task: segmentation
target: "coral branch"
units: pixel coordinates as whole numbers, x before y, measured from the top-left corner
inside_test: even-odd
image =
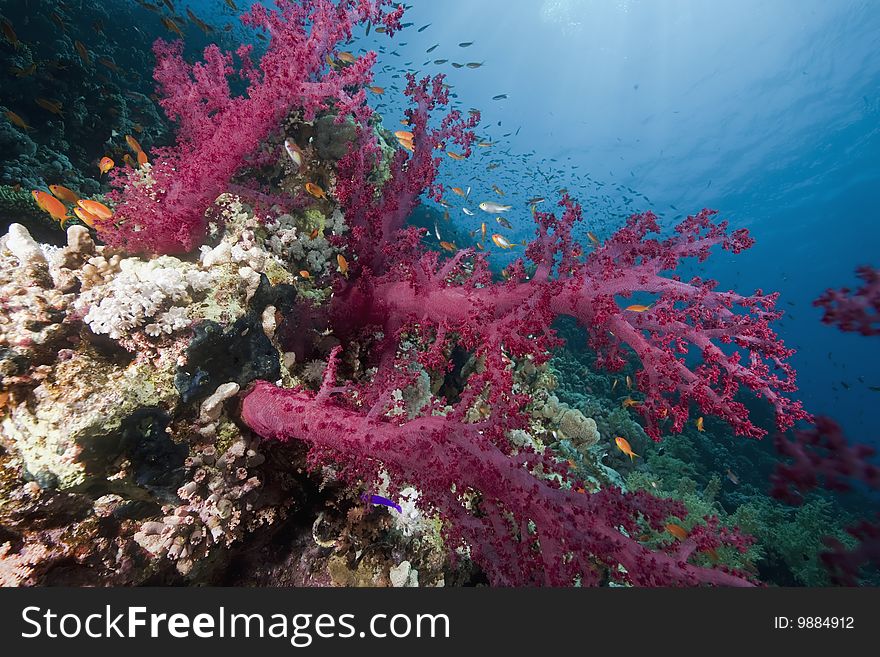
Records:
[[[873,336],[880,335],[880,270],[865,266],[857,268],[857,275],[865,284],[854,291],[848,288],[836,290],[829,289],[812,304],[824,309],[823,322],[837,326],[842,331],[860,333],[865,336]]]
[[[547,464],[535,453],[510,454],[497,445],[497,429],[476,424],[467,425],[441,416],[422,417],[399,424],[381,420],[367,421],[362,414],[300,391],[279,389],[266,382],[258,382],[242,401],[242,419],[260,435],[277,440],[302,439],[313,445],[313,457],[321,463],[330,458],[343,466],[348,477],[371,480],[381,467],[396,481],[415,481],[434,509],[445,521],[451,547],[466,546],[475,560],[483,565],[495,585],[530,584],[570,585],[576,581],[586,584],[598,584],[601,574],[593,559],[611,568],[624,567],[620,579],[639,585],[655,586],[712,584],[730,586],[749,585],[743,574],[694,566],[675,553],[651,551],[628,536],[639,533],[639,520],[658,530],[669,516],[685,513],[678,503],[641,494],[623,494],[612,488],[590,496],[563,489],[533,475],[530,469]],[[722,536],[710,545],[728,541]]]
[[[299,0],[278,0],[275,12],[257,4],[241,19],[246,26],[270,33],[269,48],[257,66],[252,60],[250,47],[240,47],[236,53],[240,64],[236,71],[234,56],[212,45],[205,49],[202,61],[192,65],[183,60],[183,42],[169,44],[159,39],[153,47],[157,58],[155,77],[163,109],[178,125],[178,141],[175,147],[155,150],[150,168],[117,170],[114,180],[115,217],[100,224],[100,233],[107,242],[130,250],[164,253],[190,251],[202,242],[209,222],[205,214],[245,160],[293,109],[301,108],[306,119],[334,106],[341,120],[350,113],[363,122],[369,115],[363,88],[370,83],[375,54],[367,54],[355,65],[326,71],[326,59],[350,37],[353,25],[368,20],[384,24],[390,33],[399,28],[402,6],[386,14],[382,9],[390,0]],[[248,84],[244,94],[234,96],[229,81],[234,76]]]
[[[791,440],[782,434],[776,436],[775,445],[781,456],[792,459],[790,463],[779,463],[771,480],[773,496],[791,504],[800,504],[803,500],[802,495],[820,486],[828,490],[841,491],[851,490],[852,482],[857,481],[871,488],[880,488],[880,468],[869,461],[877,452],[873,447],[866,445],[850,445],[838,424],[828,418],[820,417],[815,420],[815,428],[797,431]]]

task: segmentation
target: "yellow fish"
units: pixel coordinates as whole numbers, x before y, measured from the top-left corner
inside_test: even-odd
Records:
[[[339,53],[338,59],[343,62],[349,64],[353,64],[357,61],[357,57],[352,53],[347,51],[344,51]]]
[[[366,88],[368,89],[368,90],[377,95],[383,95],[385,91],[386,90],[382,87],[378,86],[371,86]]]
[[[447,151],[447,155],[451,158],[455,160],[462,160],[466,159],[465,156],[455,152],[451,151]]]
[[[452,252],[456,251],[457,249],[456,245],[453,243],[445,241],[440,241],[439,244],[444,250]]]
[[[343,275],[347,277],[349,268],[347,259],[341,254],[337,254],[337,261],[339,270]]]
[[[632,462],[635,457],[639,457],[639,455],[634,453],[629,443],[625,438],[619,436],[615,438],[615,442],[619,450],[630,457]]]
[[[299,273],[301,277],[305,279],[309,279],[311,278],[310,273],[306,270],[301,270]]]
[[[141,150],[137,152],[137,162],[141,167],[149,162],[148,157],[145,152]]]
[[[701,416],[697,418],[696,423],[696,427],[699,432],[704,432],[704,420],[703,416]]]
[[[650,310],[650,306],[643,305],[639,304],[634,304],[625,308],[626,311],[641,313]]]

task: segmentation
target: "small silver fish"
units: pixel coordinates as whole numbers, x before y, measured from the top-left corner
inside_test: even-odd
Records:
[[[474,216],[475,213],[470,210],[471,209],[466,208],[462,208],[462,210],[466,215],[470,216]]]
[[[494,202],[486,201],[479,204],[479,208],[485,212],[492,214],[498,214],[510,211],[513,207],[509,205],[502,205]]]

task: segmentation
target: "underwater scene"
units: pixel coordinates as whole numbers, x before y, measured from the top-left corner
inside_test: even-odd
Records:
[[[0,584],[7,586],[115,586],[166,585],[398,587],[525,586],[875,586],[880,584],[880,434],[873,413],[880,401],[880,71],[880,4],[869,0],[742,0],[727,3],[671,0],[266,0],[0,0]]]

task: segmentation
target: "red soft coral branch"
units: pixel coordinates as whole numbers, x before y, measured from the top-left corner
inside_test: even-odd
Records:
[[[839,425],[828,417],[818,417],[813,428],[796,432],[791,439],[780,434],[776,439],[776,447],[781,456],[792,460],[778,465],[771,479],[773,496],[791,504],[801,504],[805,493],[820,487],[834,491],[849,491],[856,482],[875,490],[880,489],[880,467],[870,462],[877,451],[867,444],[850,444]],[[880,513],[874,522],[864,520],[846,530],[859,544],[850,551],[837,538],[827,537],[823,540],[830,549],[820,556],[835,583],[851,586],[857,585],[860,570],[866,564],[880,565]]]
[[[370,52],[353,65],[327,70],[326,59],[334,54],[336,48],[350,38],[353,25],[368,20],[384,23],[390,34],[400,27],[401,6],[387,13],[383,9],[390,0],[298,0],[276,0],[277,10],[271,11],[257,4],[242,19],[245,25],[270,33],[269,47],[257,66],[251,59],[251,49],[245,46],[236,51],[241,64],[236,70],[234,57],[211,44],[204,52],[202,61],[192,65],[183,60],[183,43],[168,44],[158,39],[154,47],[157,58],[155,77],[163,109],[178,125],[178,142],[173,148],[157,149],[151,154],[153,165],[146,176],[141,170],[116,169],[112,199],[116,205],[114,218],[99,225],[102,239],[131,251],[186,252],[201,244],[208,225],[207,211],[245,161],[291,110],[301,107],[307,119],[333,106],[341,118],[350,113],[361,122],[369,117],[363,87],[370,84],[375,54]],[[228,79],[237,76],[249,84],[243,95],[233,96]]]
[[[324,463],[328,457],[341,465],[347,477],[370,480],[381,467],[397,482],[416,482],[430,505],[444,520],[450,547],[467,546],[473,559],[482,565],[494,584],[598,584],[603,573],[594,560],[616,570],[614,579],[646,586],[690,586],[702,584],[741,586],[750,584],[744,575],[719,568],[710,570],[686,562],[692,550],[739,542],[726,534],[699,535],[684,551],[678,547],[665,551],[651,551],[629,536],[639,533],[643,524],[659,531],[670,516],[686,513],[680,503],[658,499],[644,493],[626,494],[611,488],[590,496],[561,488],[532,474],[535,467],[554,468],[535,452],[513,453],[498,446],[507,442],[497,434],[497,424],[487,422],[468,424],[442,416],[425,416],[398,424],[387,420],[365,418],[362,413],[302,391],[280,389],[267,382],[258,382],[242,401],[242,419],[260,435],[277,440],[302,439],[313,445],[313,457]]]
[[[442,159],[433,152],[453,143],[462,148],[462,155],[469,156],[476,137],[473,131],[480,119],[479,113],[473,113],[465,120],[457,110],[449,112],[437,128],[430,127],[429,122],[432,111],[449,103],[448,94],[443,75],[418,79],[408,72],[405,94],[412,99],[414,107],[406,111],[409,132],[413,135],[413,151],[410,156],[401,147],[393,156],[391,167],[394,174],[377,193],[363,182],[369,180],[379,160],[380,152],[370,127],[365,125],[360,126],[357,143],[339,163],[336,195],[352,233],[350,248],[357,256],[360,266],[368,266],[373,274],[384,273],[392,252],[388,247],[397,241],[397,233],[404,229],[406,220],[419,202],[420,195],[426,190],[437,200],[442,194],[442,189],[432,186]]]
[[[864,285],[853,291],[847,287],[837,290],[828,289],[824,294],[814,301],[814,305],[824,309],[823,323],[836,325],[841,331],[856,332],[866,336],[880,335],[880,270],[866,266],[856,269],[857,276],[864,281]]]
[[[790,438],[782,434],[776,435],[775,446],[780,455],[792,461],[778,464],[772,479],[772,495],[791,504],[801,504],[803,494],[820,486],[828,490],[841,491],[850,490],[852,483],[857,481],[871,488],[880,489],[880,468],[869,461],[877,452],[869,445],[850,445],[838,424],[829,418],[821,417],[815,419],[815,427],[798,431]]]
[[[615,370],[623,365],[624,344],[628,346],[644,365],[636,379],[642,398],[634,406],[644,417],[648,434],[659,440],[661,423],[668,421],[668,432],[680,432],[689,416],[690,404],[728,421],[737,434],[759,437],[767,432],[751,422],[746,407],[733,399],[742,386],[767,399],[775,407],[778,427],[783,430],[808,417],[800,403],[786,396],[796,390],[793,368],[785,361],[792,355],[768,324],[780,315],[774,308],[776,297],[758,291],[752,296],[717,291],[715,282],[696,279],[686,283],[662,273],[678,266],[685,257],[704,259],[713,245],[737,252],[751,243],[745,232],[726,233],[726,223],[712,224],[707,210],[677,226],[675,237],[660,241],[647,236],[658,228],[653,214],[636,215],[607,242],[585,258],[577,255],[570,237],[571,226],[581,216],[581,208],[567,197],[559,204],[565,209],[562,219],[538,212],[539,236],[527,252],[538,264],[533,278],[494,283],[486,280],[484,260],[466,251],[452,263],[476,262],[479,284],[450,283],[450,264],[440,268],[434,254],[409,263],[401,262],[387,274],[351,283],[334,298],[334,317],[341,334],[352,335],[352,324],[381,326],[387,337],[409,324],[443,325],[447,332],[456,332],[463,345],[493,345],[515,355],[545,354],[553,344],[552,322],[561,315],[574,316],[586,330],[601,365]],[[625,311],[615,300],[638,292],[655,295],[655,301],[647,312]],[[703,358],[699,365],[689,365],[687,358],[692,348]],[[460,280],[468,279],[462,268]]]

